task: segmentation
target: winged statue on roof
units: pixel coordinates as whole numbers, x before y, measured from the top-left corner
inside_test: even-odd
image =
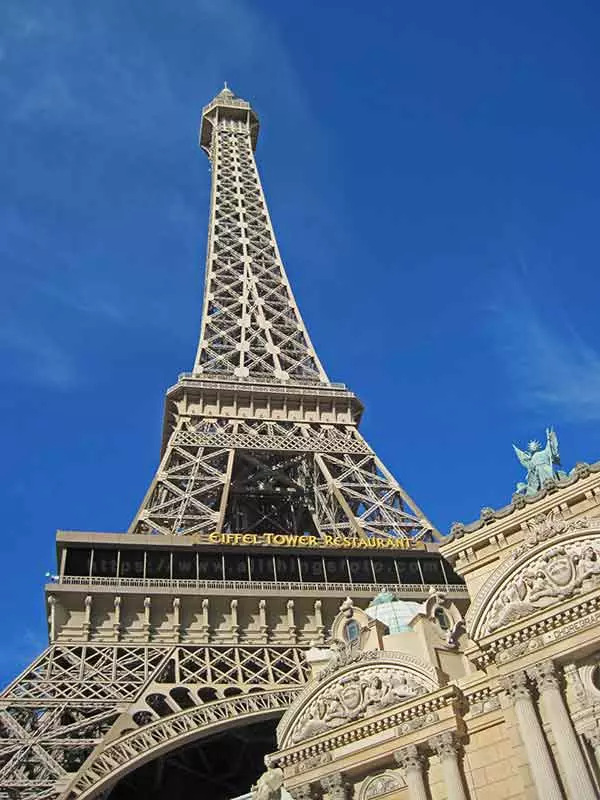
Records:
[[[554,471],[556,467],[561,465],[557,435],[551,426],[546,431],[546,444],[543,448],[539,441],[535,440],[530,441],[526,451],[522,450],[513,444],[513,448],[520,463],[527,470],[526,481],[517,483],[517,492],[528,495],[534,494],[543,488],[545,481],[554,477],[563,478],[568,474],[561,470]]]

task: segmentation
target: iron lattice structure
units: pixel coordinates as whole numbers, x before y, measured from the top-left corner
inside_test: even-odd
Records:
[[[213,532],[263,532],[308,534],[326,541],[345,537],[428,540],[438,534],[358,432],[362,405],[343,385],[331,383],[319,361],[297,307],[279,253],[254,158],[259,122],[250,105],[225,89],[203,111],[200,141],[212,163],[212,189],[202,327],[193,373],[183,375],[167,393],[162,458],[155,477],[128,531],[147,547],[160,547],[166,536],[196,537],[200,545]],[[264,599],[259,602],[259,627],[248,614],[250,634],[237,621],[238,600],[223,581],[219,591],[228,626],[212,630],[207,599],[197,598],[201,610],[188,613],[188,630],[201,615],[200,640],[181,642],[181,604],[176,584],[167,580],[138,587],[116,578],[110,586],[94,584],[91,574],[76,585],[65,580],[48,586],[50,646],[0,697],[0,800],[70,800],[106,796],[121,773],[189,739],[224,728],[240,717],[259,720],[279,715],[308,679],[302,652],[312,639],[323,642],[333,615],[321,617],[321,600],[287,600],[277,620],[269,623]],[[296,619],[306,620],[306,632],[297,629]]]
[[[206,274],[201,334],[193,374],[184,377],[167,399],[167,429],[172,431],[157,472],[130,531],[202,536],[215,530],[225,532],[266,531],[337,536],[430,538],[436,531],[365,441],[357,428],[363,406],[342,386],[329,381],[313,347],[295,301],[279,253],[254,156],[259,121],[248,103],[224,89],[203,112],[201,143],[212,163],[212,186]]]

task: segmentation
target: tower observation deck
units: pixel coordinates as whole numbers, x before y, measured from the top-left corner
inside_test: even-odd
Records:
[[[254,109],[226,87],[203,109],[199,143],[211,162],[211,195],[201,331],[193,369],[167,391],[160,462],[150,486],[126,533],[60,531],[57,535],[58,579],[46,586],[49,646],[0,696],[0,800],[82,800],[86,798],[186,797],[194,780],[202,797],[221,800],[243,794],[261,771],[263,754],[273,749],[273,725],[305,685],[309,671],[303,655],[310,646],[326,642],[341,601],[349,595],[364,608],[384,587],[407,601],[423,601],[431,590],[450,592],[457,603],[467,599],[463,584],[437,551],[438,533],[361,435],[359,428],[363,405],[343,384],[331,383],[315,351],[293,295],[278,248],[254,156],[260,126]]]

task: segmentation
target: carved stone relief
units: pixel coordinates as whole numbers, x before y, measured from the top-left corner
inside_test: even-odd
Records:
[[[374,713],[424,693],[427,689],[406,671],[384,667],[370,667],[341,676],[328,685],[311,700],[294,725],[289,734],[291,743],[295,743]]]
[[[556,602],[591,589],[600,585],[600,537],[589,537],[585,539],[558,545],[546,550],[515,573],[501,588],[489,611],[482,627],[482,635],[490,633],[506,625],[531,614]]]
[[[399,790],[405,787],[406,783],[403,777],[398,773],[391,771],[387,771],[382,774],[370,777],[365,780],[362,785],[358,796],[358,800],[369,800],[386,794],[390,792]]]

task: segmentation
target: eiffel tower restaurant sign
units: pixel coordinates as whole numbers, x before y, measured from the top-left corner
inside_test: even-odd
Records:
[[[397,549],[401,550],[414,549],[426,550],[424,542],[412,542],[406,538],[368,539],[360,537],[342,537],[326,536],[322,538],[310,535],[270,533],[221,533],[215,532],[208,535],[209,544],[240,546],[254,546],[258,545],[293,548],[347,549],[351,550],[368,549]],[[192,537],[192,541],[200,544],[200,538]]]

